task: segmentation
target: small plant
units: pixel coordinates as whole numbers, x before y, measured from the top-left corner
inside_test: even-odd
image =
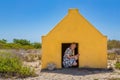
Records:
[[[116,53],[109,53],[108,56],[108,60],[115,60],[116,58]]]
[[[120,62],[116,62],[115,67],[116,69],[120,69]]]
[[[35,71],[34,69],[30,69],[30,67],[22,67],[19,72],[20,76],[19,74],[19,77],[23,78],[31,76],[36,76]]]
[[[25,59],[25,61],[29,62],[33,62],[41,59],[41,56],[38,54],[31,53],[31,54],[26,55],[24,59]]]
[[[120,62],[120,55],[117,55],[117,59],[116,57],[117,62]]]

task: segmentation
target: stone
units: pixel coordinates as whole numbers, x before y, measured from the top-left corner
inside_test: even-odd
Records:
[[[54,70],[56,67],[57,66],[53,63],[48,63],[47,68],[49,70]]]

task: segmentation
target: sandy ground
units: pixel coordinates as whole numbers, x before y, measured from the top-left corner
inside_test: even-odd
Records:
[[[37,71],[37,74],[39,74],[39,76],[34,78],[28,78],[24,80],[111,80],[115,79],[116,80],[116,79],[120,80],[120,70],[115,69],[114,66],[114,65],[116,61],[114,60],[109,60],[108,62],[108,66],[112,66],[114,70],[109,70],[103,69],[105,70],[91,69],[87,69],[73,68],[67,68],[52,70],[54,71],[44,70],[40,71],[39,67],[36,71]]]
[[[39,61],[36,62],[24,63],[30,66],[36,67],[36,69],[36,73],[40,76],[35,77],[31,77],[23,79],[0,79],[1,80],[120,80],[120,70],[115,69],[113,70],[109,70],[103,69],[105,70],[92,69],[88,69],[72,68],[68,68],[58,69],[51,71],[47,70],[43,70],[41,71],[40,67],[38,67],[36,66],[41,66],[37,64],[39,64]],[[114,65],[112,65],[116,62],[114,61],[109,61],[108,63],[114,67]]]
[[[92,70],[84,69],[74,68],[71,68],[67,69],[63,69],[51,71],[47,70],[37,71],[39,72],[39,76],[37,77],[32,78],[20,79],[16,79],[19,80],[111,80],[115,79],[116,80],[118,77],[118,80],[120,80],[120,71],[116,71],[104,70]]]

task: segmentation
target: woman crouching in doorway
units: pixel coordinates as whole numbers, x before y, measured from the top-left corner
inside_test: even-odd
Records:
[[[76,47],[76,43],[71,43],[70,47],[67,48],[64,53],[63,60],[63,66],[66,68],[74,66],[77,66],[78,65],[76,61],[78,60],[79,54],[75,55],[74,56],[74,51],[77,46]]]

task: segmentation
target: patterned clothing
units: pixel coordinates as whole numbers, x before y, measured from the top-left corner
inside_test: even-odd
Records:
[[[69,48],[67,48],[64,54],[63,59],[63,65],[65,68],[70,67],[72,66],[75,61],[76,63],[76,60],[74,58],[70,59],[67,57],[67,55],[72,56],[73,55],[73,51]]]

